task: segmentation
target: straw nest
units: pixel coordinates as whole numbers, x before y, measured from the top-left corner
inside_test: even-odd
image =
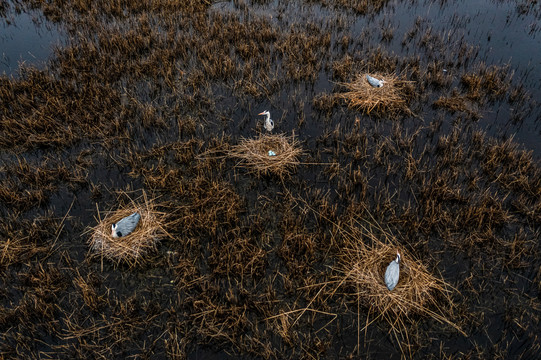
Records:
[[[117,262],[125,262],[131,265],[135,265],[141,261],[145,255],[151,251],[155,251],[159,242],[165,237],[169,236],[165,229],[166,225],[166,213],[156,210],[157,206],[154,200],[147,198],[145,193],[141,198],[135,201],[131,200],[125,205],[116,210],[107,212],[104,219],[99,219],[97,225],[89,231],[92,233],[89,241],[90,248],[94,256],[101,256]],[[123,218],[134,213],[138,212],[141,216],[140,220],[136,228],[133,232],[126,236],[114,238],[112,237],[111,226]]]
[[[378,88],[370,85],[366,78],[367,73],[363,73],[357,75],[354,81],[350,83],[339,83],[348,90],[338,95],[339,98],[345,99],[349,107],[356,108],[367,114],[386,115],[395,115],[401,113],[413,114],[408,106],[408,95],[411,91],[411,82],[402,80],[397,76],[393,74],[387,74],[373,73],[367,74],[379,79],[384,80],[384,85]]]
[[[403,340],[407,346],[408,332],[407,320],[414,315],[426,316],[450,325],[456,329],[462,331],[448,318],[452,316],[453,303],[451,297],[454,289],[443,280],[431,274],[423,264],[411,254],[397,246],[395,238],[387,231],[376,225],[357,224],[358,226],[345,233],[347,246],[340,259],[341,269],[341,283],[357,303],[369,309],[368,313],[367,326],[378,319],[382,319],[390,325],[390,330],[402,348]],[[398,248],[401,254],[400,269],[400,277],[397,285],[392,291],[388,290],[384,282],[385,271],[390,262],[396,258]]]
[[[261,135],[255,139],[242,139],[239,144],[232,147],[228,152],[228,156],[239,159],[236,166],[246,168],[255,173],[264,175],[273,174],[277,175],[281,177],[290,175],[293,170],[300,164],[299,159],[303,152],[299,142],[295,138],[294,134],[289,137],[283,134],[278,134],[274,135]],[[269,156],[269,151],[272,151],[277,155],[273,156]]]

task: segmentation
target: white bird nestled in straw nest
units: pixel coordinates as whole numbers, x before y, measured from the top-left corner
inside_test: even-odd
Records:
[[[395,260],[391,261],[386,270],[384,280],[388,290],[393,290],[397,284],[399,280],[399,274],[400,270],[399,266],[400,260],[400,255],[397,250],[397,256]]]
[[[141,216],[137,211],[135,213],[123,218],[119,221],[111,225],[112,233],[112,237],[115,238],[125,236],[133,232],[137,226],[140,220]]]
[[[266,119],[264,125],[265,129],[270,132],[272,131],[274,127],[274,123],[272,119],[270,117],[270,112],[266,110],[264,112],[257,114],[260,115],[266,115]]]
[[[367,80],[370,85],[374,87],[382,87],[385,81],[384,80],[380,80],[373,77],[367,74],[366,77]]]

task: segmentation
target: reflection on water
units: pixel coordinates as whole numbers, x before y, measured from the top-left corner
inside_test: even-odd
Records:
[[[47,59],[52,55],[54,46],[60,43],[63,36],[60,30],[57,26],[46,21],[42,14],[36,11],[17,13],[13,5],[8,2],[6,6],[6,13],[2,13],[0,19],[0,46],[1,50],[0,67],[0,74],[10,75],[15,76],[21,63],[30,64],[34,66],[41,67],[45,66]]]

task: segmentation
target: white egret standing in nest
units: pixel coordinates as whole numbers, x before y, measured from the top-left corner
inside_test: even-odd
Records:
[[[125,236],[129,234],[134,231],[139,221],[141,216],[139,213],[136,212],[126,217],[125,217],[116,223],[112,224],[111,229],[112,227],[112,237],[115,238]]]
[[[274,127],[274,123],[272,119],[270,117],[270,112],[266,110],[264,112],[257,114],[260,115],[266,115],[266,119],[264,125],[265,129],[270,132],[271,131],[272,131]]]

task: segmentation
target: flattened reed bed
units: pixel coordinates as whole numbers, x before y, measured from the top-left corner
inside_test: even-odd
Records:
[[[140,199],[130,200],[128,204],[122,205],[116,210],[108,211],[104,219],[98,219],[98,224],[90,230],[92,234],[88,242],[93,256],[101,256],[118,263],[123,262],[133,266],[142,261],[143,257],[151,251],[155,251],[159,242],[166,237],[170,236],[165,228],[168,226],[166,213],[158,210],[158,205],[154,199],[149,199],[145,192]],[[138,212],[141,216],[140,220],[135,230],[130,234],[125,236],[114,238],[112,236],[111,225],[121,219],[134,213]]]
[[[356,74],[355,80],[349,83],[337,83],[343,87],[348,91],[338,94],[339,98],[344,99],[350,108],[356,108],[369,115],[374,113],[380,116],[386,115],[390,116],[397,115],[401,113],[412,115],[412,113],[408,106],[408,95],[411,91],[410,87],[411,81],[402,80],[399,76],[392,74],[370,73],[368,75],[384,81],[384,85],[380,87],[374,87],[369,84],[366,78],[367,73]]]
[[[299,159],[304,153],[299,141],[295,137],[295,135],[287,136],[284,134],[276,134],[272,135],[261,135],[257,138],[253,139],[241,139],[240,143],[227,151],[227,156],[239,159],[236,166],[246,168],[251,172],[261,175],[273,174],[282,177],[289,176],[300,163]],[[270,156],[268,151],[273,151],[276,155]]]

